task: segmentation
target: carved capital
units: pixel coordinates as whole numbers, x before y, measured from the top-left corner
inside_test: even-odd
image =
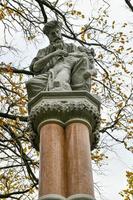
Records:
[[[60,125],[65,127],[68,123],[77,122],[81,122],[86,124],[89,128],[91,133],[90,136],[91,144],[91,148],[93,149],[98,141],[99,135],[97,132],[100,122],[100,101],[89,93],[85,91],[72,91],[70,92],[42,92],[38,94],[35,98],[30,101],[28,105],[29,113],[29,119],[30,125],[34,134],[32,134],[33,144],[36,149],[38,149],[37,144],[39,145],[39,133],[40,129],[44,124],[53,122],[55,123],[59,123]]]

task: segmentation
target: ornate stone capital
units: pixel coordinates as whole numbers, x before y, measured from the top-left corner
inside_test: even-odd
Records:
[[[65,127],[68,124],[74,122],[80,122],[84,123],[88,126],[91,131],[90,137],[91,145],[92,150],[94,148],[96,144],[98,139],[98,135],[97,131],[100,123],[100,101],[96,98],[86,91],[54,92],[40,92],[35,98],[30,101],[28,105],[29,115],[29,121],[34,134],[32,134],[33,144],[36,149],[38,149],[37,144],[39,144],[39,131],[42,126],[43,125],[47,123],[58,123]]]

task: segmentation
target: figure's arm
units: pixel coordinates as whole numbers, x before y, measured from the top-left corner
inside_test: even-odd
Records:
[[[48,54],[48,55],[45,56],[36,61],[33,66],[33,71],[37,72],[42,70],[44,67],[49,61],[51,59],[54,57],[59,56],[67,56],[68,54],[66,51],[62,50],[57,50],[53,52]]]
[[[54,56],[54,52],[52,53],[50,53],[47,55],[38,59],[38,60],[34,62],[33,69],[34,72],[38,72],[42,70],[53,56]]]

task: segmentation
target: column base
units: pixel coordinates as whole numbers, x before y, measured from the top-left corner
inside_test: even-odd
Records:
[[[84,194],[76,194],[71,196],[67,198],[64,197],[60,195],[52,194],[48,194],[50,195],[45,195],[41,197],[40,196],[38,200],[97,200],[95,198],[90,195]]]
[[[66,198],[60,195],[54,194],[48,194],[50,195],[45,195],[41,197],[40,196],[38,200],[66,200]]]
[[[69,200],[96,200],[93,196],[86,194],[76,194],[71,196],[70,196],[66,199]]]

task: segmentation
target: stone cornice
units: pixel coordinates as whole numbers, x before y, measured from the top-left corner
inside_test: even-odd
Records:
[[[41,92],[37,95],[31,100],[29,102],[28,106],[29,112],[33,106],[37,104],[38,100],[43,99],[41,98],[45,97],[45,99],[50,99],[50,96],[53,100],[54,99],[58,100],[58,98],[63,99],[67,96],[67,99],[71,98],[75,99],[73,98],[83,98],[83,97],[90,100],[92,103],[92,104],[96,105],[99,111],[100,111],[100,107],[101,103],[99,97],[97,96],[92,95],[88,92],[84,90],[85,91],[81,90],[82,91],[78,90],[79,91],[70,91],[66,92],[68,91],[62,92],[56,91],[52,92],[54,91],[45,91],[47,92],[43,91]]]
[[[66,126],[68,123],[77,122],[85,123],[88,126],[92,133],[90,134],[91,146],[92,150],[94,148],[97,142],[99,136],[97,132],[100,122],[100,101],[89,93],[85,91],[73,91],[71,92],[42,92],[37,95],[33,100],[29,102],[28,106],[29,112],[29,119],[30,125],[34,133],[32,136],[33,141],[37,140],[38,137],[39,139],[39,133],[41,126],[47,123],[52,123],[52,122],[60,124],[62,126]],[[36,149],[38,149],[38,148],[34,142],[33,143]]]

